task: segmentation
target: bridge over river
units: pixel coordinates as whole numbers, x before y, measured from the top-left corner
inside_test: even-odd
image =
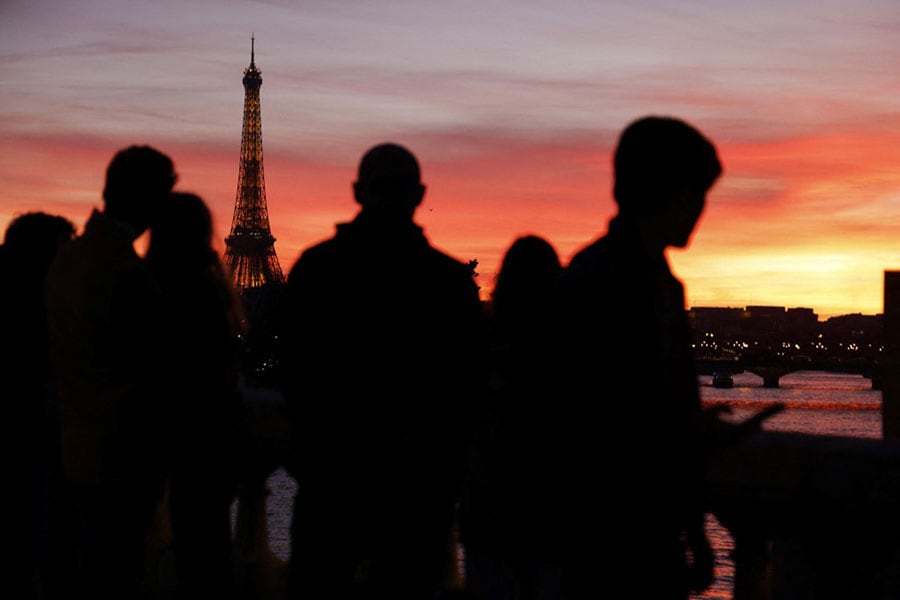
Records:
[[[777,388],[782,377],[795,371],[822,371],[855,374],[859,374],[872,380],[872,389],[880,389],[881,385],[880,365],[877,361],[865,358],[857,359],[811,359],[807,357],[794,357],[753,356],[749,357],[719,358],[701,358],[696,361],[699,375],[711,375],[715,373],[726,373],[735,374],[747,372],[760,376],[763,380],[764,387]]]

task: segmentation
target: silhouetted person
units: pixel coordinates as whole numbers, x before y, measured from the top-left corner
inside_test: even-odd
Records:
[[[553,540],[548,538],[545,518],[548,514],[545,499],[556,491],[547,487],[539,474],[555,466],[543,464],[547,455],[542,424],[547,405],[555,400],[540,393],[535,384],[549,366],[540,358],[546,347],[549,294],[562,268],[556,249],[545,239],[534,235],[525,235],[515,239],[505,253],[492,295],[490,318],[490,341],[491,391],[490,406],[473,439],[471,469],[461,507],[461,534],[465,552],[466,579],[469,590],[483,600],[533,600],[558,597],[560,586],[560,567]]]
[[[40,212],[30,212],[15,217],[8,225],[0,252],[0,271],[4,283],[0,301],[3,336],[0,346],[0,378],[3,388],[3,417],[0,421],[0,449],[5,485],[2,514],[6,515],[3,549],[0,559],[0,598],[33,598],[52,592],[47,588],[59,574],[54,571],[57,549],[63,544],[57,519],[63,507],[60,505],[58,421],[49,358],[45,302],[45,281],[50,264],[58,249],[75,235],[74,223],[63,217]]]
[[[166,317],[167,368],[175,384],[168,391],[173,417],[171,437],[167,442],[172,456],[170,483],[170,505],[178,598],[234,598],[235,580],[232,559],[230,507],[237,494],[247,439],[246,418],[240,386],[240,336],[243,332],[243,313],[240,300],[213,246],[213,219],[203,199],[193,193],[172,192],[151,229],[151,239],[146,259],[160,282]]]
[[[352,222],[337,225],[335,236],[304,251],[290,271],[287,290],[284,368],[286,398],[292,419],[294,455],[291,471],[299,482],[293,521],[289,590],[291,598],[344,598],[355,593],[382,598],[429,598],[441,586],[450,562],[450,536],[462,473],[471,412],[483,391],[483,315],[471,267],[432,247],[412,216],[425,195],[417,159],[406,149],[393,143],[372,147],[361,160],[353,194],[361,210]]]
[[[71,597],[136,598],[143,573],[144,539],[163,490],[167,417],[164,408],[171,387],[167,380],[160,291],[156,279],[133,248],[134,240],[148,228],[176,179],[172,159],[149,146],[130,146],[117,152],[107,168],[102,211],[94,209],[81,235],[58,251],[46,281],[51,357],[60,403],[64,476],[74,496],[76,518],[70,526],[79,544],[71,562]]]
[[[565,593],[569,600],[627,592],[630,598],[685,599],[692,590],[706,589],[712,578],[712,554],[705,534],[703,494],[706,455],[712,434],[701,408],[682,283],[671,273],[665,250],[686,247],[705,204],[707,193],[722,172],[715,147],[693,127],[677,119],[651,116],[633,121],[621,134],[614,156],[614,197],[619,209],[604,235],[575,254],[557,285],[558,377],[550,383],[559,395],[556,427],[561,450],[560,514],[566,545]]]

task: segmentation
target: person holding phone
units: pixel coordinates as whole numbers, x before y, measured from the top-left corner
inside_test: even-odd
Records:
[[[618,211],[601,237],[578,251],[560,276],[554,290],[552,358],[557,376],[547,383],[546,393],[558,399],[549,410],[544,426],[554,431],[552,447],[557,490],[560,554],[565,598],[623,597],[618,593],[640,591],[639,597],[682,600],[709,587],[713,579],[713,555],[705,531],[704,494],[707,456],[719,446],[736,442],[760,427],[757,420],[735,425],[720,419],[719,411],[702,410],[683,284],[671,271],[666,251],[686,248],[705,207],[708,193],[723,172],[715,146],[694,127],[680,119],[652,115],[631,122],[620,135],[614,154],[614,197]]]

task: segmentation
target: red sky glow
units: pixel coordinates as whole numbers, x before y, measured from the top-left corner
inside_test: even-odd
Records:
[[[164,0],[49,2],[6,0],[0,6],[0,135],[6,143],[0,159],[0,230],[17,214],[38,209],[67,216],[80,228],[99,200],[105,166],[116,150],[132,143],[149,143],[172,156],[180,175],[178,188],[199,193],[213,208],[220,241],[229,233],[236,189],[243,102],[242,74],[249,61],[251,33],[256,37],[256,63],[262,72],[262,116],[268,208],[281,266],[286,272],[303,248],[332,234],[335,223],[354,217],[351,185],[361,153],[383,140],[403,143],[419,157],[428,191],[416,218],[434,244],[463,260],[478,259],[479,283],[487,297],[505,248],[520,234],[536,233],[552,241],[565,263],[577,249],[601,235],[616,209],[611,197],[611,155],[618,133],[633,119],[646,114],[678,115],[698,127],[716,143],[725,169],[689,248],[669,254],[676,274],[686,283],[689,306],[773,305],[814,308],[821,318],[841,314],[882,312],[883,271],[900,269],[900,5],[896,0],[761,2],[703,1],[582,2],[397,0],[392,2],[245,0],[227,2]]]

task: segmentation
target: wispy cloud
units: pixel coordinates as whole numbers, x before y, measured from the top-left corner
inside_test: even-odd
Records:
[[[465,258],[479,258],[484,282],[489,282],[508,243],[524,231],[547,235],[565,258],[602,232],[612,213],[610,155],[620,130],[633,118],[650,113],[679,115],[697,125],[717,143],[725,166],[690,250],[672,255],[694,298],[739,305],[751,288],[757,301],[872,308],[878,304],[877,275],[886,265],[900,265],[894,246],[900,215],[900,40],[900,10],[895,0],[824,0],[738,2],[649,0],[641,3],[504,1],[289,2],[280,0],[168,0],[41,2],[6,0],[0,22],[0,133],[17,148],[0,161],[6,196],[0,203],[0,227],[16,212],[40,206],[52,207],[79,223],[97,200],[106,163],[118,147],[138,140],[172,153],[185,185],[210,199],[220,229],[229,225],[235,192],[243,97],[241,74],[249,61],[250,34],[256,34],[256,61],[263,72],[262,119],[270,210],[279,251],[291,257],[355,211],[349,188],[359,156],[372,144],[389,139],[406,143],[420,156],[429,189],[419,216],[435,243]]]

